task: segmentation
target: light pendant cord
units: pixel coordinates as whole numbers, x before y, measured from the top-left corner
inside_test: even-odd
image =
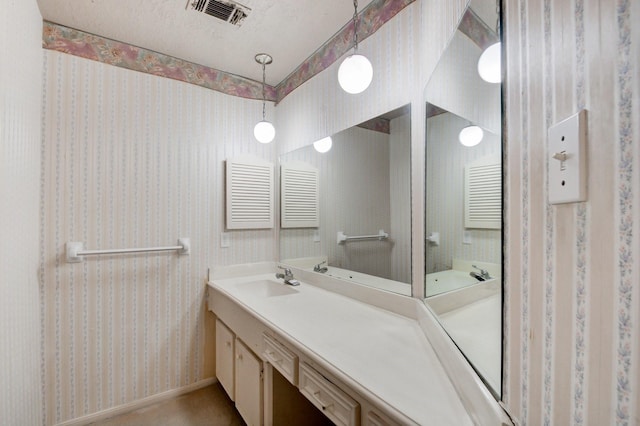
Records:
[[[353,24],[354,28],[354,54],[357,54],[358,46],[358,36],[357,21],[358,15],[357,11],[358,5],[358,1],[354,0],[353,4],[354,4]]]
[[[498,41],[501,41],[501,22],[500,13],[501,11],[500,0],[496,0],[496,34],[498,38]]]
[[[262,93],[263,101],[262,118],[264,122],[265,120],[265,116],[266,116],[265,112],[266,96],[265,84],[266,76],[266,70],[265,72],[266,67],[265,60],[263,60],[262,63],[263,76]]]

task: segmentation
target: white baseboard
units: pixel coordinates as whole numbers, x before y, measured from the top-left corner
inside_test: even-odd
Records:
[[[128,413],[147,406],[173,398],[177,397],[182,395],[210,385],[217,382],[217,378],[211,377],[180,388],[173,389],[141,399],[125,404],[94,413],[57,424],[57,426],[79,426],[86,425],[90,423],[103,420],[122,414]]]

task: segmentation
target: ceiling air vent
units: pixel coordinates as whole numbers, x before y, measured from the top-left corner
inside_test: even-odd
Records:
[[[206,14],[237,26],[240,26],[251,10],[247,7],[232,1],[224,0],[195,0],[190,3],[192,10]]]

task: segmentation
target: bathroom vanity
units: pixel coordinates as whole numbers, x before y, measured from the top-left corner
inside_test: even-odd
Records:
[[[436,350],[432,341],[440,345],[447,340],[428,336],[428,312],[419,301],[407,297],[383,295],[377,290],[295,269],[294,274],[301,284],[294,287],[286,285],[275,277],[276,263],[269,262],[216,269],[211,273],[208,288],[208,307],[216,316],[216,365],[217,377],[249,425],[315,424],[364,425],[439,425],[510,424],[497,402],[485,394],[482,409],[470,394],[483,391],[477,381],[464,382],[464,375],[452,374],[451,361],[442,362],[443,348]],[[452,344],[448,357],[457,357],[464,361]]]

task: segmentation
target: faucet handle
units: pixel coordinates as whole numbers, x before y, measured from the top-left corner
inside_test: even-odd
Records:
[[[490,275],[488,271],[484,269],[480,268],[475,265],[472,264],[472,267],[479,270],[482,277],[488,279],[486,278],[490,278]]]
[[[327,261],[326,260],[314,266],[314,271],[316,272],[320,271],[322,265],[327,263]]]
[[[293,275],[291,269],[287,267],[285,267],[278,265],[277,267],[280,269],[284,270],[285,277],[286,276],[291,276]]]

